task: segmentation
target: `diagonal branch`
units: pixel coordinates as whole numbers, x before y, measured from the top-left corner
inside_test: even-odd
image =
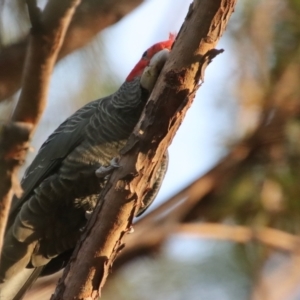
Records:
[[[194,181],[194,182],[163,203],[134,224],[134,234],[126,235],[125,240],[127,246],[118,257],[113,269],[118,268],[134,257],[147,254],[160,247],[164,241],[168,238],[170,234],[176,233],[176,230],[180,223],[184,221],[189,214],[200,201],[209,194],[216,190],[220,183],[234,174],[236,169],[247,157],[249,153],[245,153],[242,155],[235,153],[238,152],[234,150],[208,172]]]
[[[28,142],[40,118],[45,106],[50,78],[56,59],[70,21],[80,0],[49,0],[42,14],[38,8],[35,0],[27,0],[27,3],[32,26],[23,74],[22,83],[22,89],[18,104],[13,115],[11,124],[0,124],[0,161],[1,179],[2,183],[0,186],[0,250],[2,247],[3,239],[8,213],[11,203],[12,196],[20,190],[17,177],[18,169],[25,159],[28,146]]]
[[[95,299],[99,296],[115,257],[123,246],[123,238],[132,224],[132,220],[141,202],[143,196],[167,148],[174,136],[193,100],[200,78],[202,81],[205,68],[208,64],[219,52],[214,49],[226,26],[235,5],[235,0],[224,0],[212,1],[196,0],[191,6],[172,51],[141,118],[123,151],[118,171],[113,173],[90,220],[87,229],[75,250],[69,264],[66,268],[52,300],[65,299]],[[79,258],[84,256],[84,260]]]

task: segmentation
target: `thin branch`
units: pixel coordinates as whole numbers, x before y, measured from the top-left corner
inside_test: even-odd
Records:
[[[25,159],[28,146],[28,142],[40,118],[45,106],[50,78],[56,59],[67,29],[76,8],[80,0],[49,0],[42,15],[40,13],[35,0],[27,0],[28,8],[33,21],[22,81],[22,91],[16,108],[12,118],[13,123],[3,126],[1,131],[0,144],[1,153],[0,154],[1,178],[2,183],[0,186],[0,213],[1,217],[0,222],[0,249],[2,248],[3,236],[6,224],[8,211],[10,207],[13,194],[17,194],[19,190],[17,175],[19,167]]]
[[[143,195],[168,146],[171,142],[187,111],[192,102],[200,80],[204,73],[205,67],[218,52],[213,50],[226,27],[229,18],[234,8],[235,0],[229,1],[212,1],[196,0],[190,7],[188,14],[177,39],[174,47],[150,98],[146,106],[141,120],[135,129],[123,151],[118,171],[113,173],[90,220],[86,230],[77,246],[52,299],[97,299],[105,282],[112,264],[123,245],[122,240],[130,227],[136,211],[139,207]],[[84,260],[79,258],[84,256]]]
[[[185,223],[177,226],[175,233],[180,234],[186,234],[203,238],[215,239],[222,240],[230,241],[240,243],[248,243],[254,241],[256,241],[280,251],[293,252],[297,250],[299,246],[300,242],[300,238],[298,236],[284,232],[280,230],[275,229],[266,227],[254,228],[250,228],[245,226],[231,225],[212,223]]]
[[[63,44],[58,55],[57,61],[61,59],[75,50],[84,46],[91,41],[91,39],[103,29],[117,22],[143,2],[143,0],[87,0],[83,0],[76,11],[65,37]],[[8,98],[18,91],[21,85],[21,76],[25,59],[26,49],[28,44],[29,37],[14,44],[8,46],[0,50],[0,102]]]

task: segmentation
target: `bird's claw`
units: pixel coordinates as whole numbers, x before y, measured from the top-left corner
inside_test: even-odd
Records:
[[[104,178],[112,173],[115,169],[120,167],[119,164],[119,159],[118,157],[114,157],[111,161],[109,166],[102,166],[98,168],[95,172],[96,176],[99,178]]]

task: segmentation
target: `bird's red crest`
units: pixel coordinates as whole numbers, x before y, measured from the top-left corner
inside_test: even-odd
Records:
[[[169,39],[155,44],[149,48],[147,49],[149,50],[145,51],[142,57],[138,63],[135,66],[128,76],[127,75],[126,81],[130,81],[134,79],[136,77],[142,74],[144,69],[149,63],[152,57],[158,52],[164,49],[168,49],[171,50],[171,48],[174,42],[176,35],[171,33],[169,35]]]

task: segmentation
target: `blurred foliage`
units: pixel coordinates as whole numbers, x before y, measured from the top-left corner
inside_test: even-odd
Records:
[[[292,0],[288,1],[271,0],[257,1],[245,1],[240,2],[238,6],[238,19],[235,15],[236,23],[230,27],[230,38],[235,46],[235,53],[237,60],[235,93],[239,107],[239,112],[237,122],[240,140],[237,144],[251,152],[246,159],[234,169],[216,189],[199,202],[198,206],[190,215],[188,219],[197,219],[203,221],[223,222],[248,226],[255,230],[265,227],[271,227],[293,234],[298,235],[300,231],[300,143],[300,125],[299,121],[300,93],[299,77],[300,73],[300,8],[299,1]],[[278,253],[275,249],[271,249],[258,242],[239,245],[237,252],[241,262],[247,263],[249,270],[253,275],[253,284],[263,277],[270,262]],[[295,247],[295,252],[287,253],[290,260],[297,254]],[[269,277],[271,272],[266,272]]]
[[[231,38],[236,46],[235,52],[238,58],[239,74],[236,87],[236,93],[239,97],[240,111],[242,115],[253,109],[256,116],[254,125],[249,132],[247,125],[243,129],[243,139],[242,143],[252,151],[247,159],[227,179],[207,201],[203,201],[199,204],[205,211],[205,218],[218,221],[228,217],[233,217],[240,224],[251,224],[271,226],[298,234],[300,222],[300,203],[298,199],[300,192],[299,180],[300,176],[300,131],[298,103],[300,95],[298,86],[285,84],[284,89],[288,96],[283,101],[277,99],[277,93],[284,73],[291,68],[291,63],[299,69],[300,47],[299,5],[297,1],[266,1],[244,1],[244,5],[239,7],[240,15],[240,24],[231,30]],[[257,27],[256,24],[269,24],[269,27]],[[294,106],[292,112],[290,108],[291,102]]]
[[[179,300],[183,299],[198,300],[220,299],[220,295],[222,295],[222,300],[242,299],[246,299],[251,289],[249,277],[249,274],[245,273],[245,268],[237,262],[233,244],[229,242],[222,242],[191,240],[188,243],[189,247],[193,248],[192,255],[188,255],[183,244],[187,243],[187,238],[177,237],[170,241],[155,258],[151,257],[142,258],[132,262],[111,277],[104,290],[102,299],[123,300],[127,299],[136,300],[140,299],[147,300],[158,299]],[[177,247],[178,243],[183,245],[179,248],[183,251],[174,251],[174,246]],[[203,248],[207,250],[203,256]]]

